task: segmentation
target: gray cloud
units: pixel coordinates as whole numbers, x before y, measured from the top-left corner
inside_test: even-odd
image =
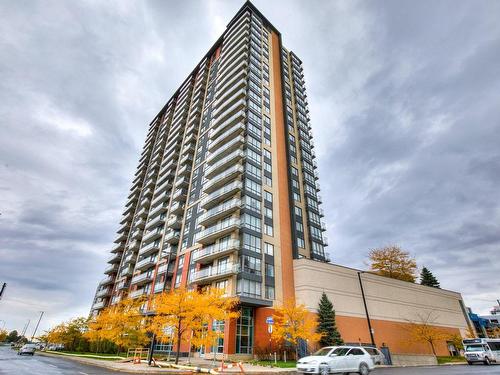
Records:
[[[500,170],[498,93],[500,88],[500,27],[495,18],[500,9],[498,2],[394,2],[372,3],[347,1],[315,4],[293,1],[285,3],[256,1],[256,5],[282,31],[285,45],[296,52],[304,62],[314,132],[332,256],[340,264],[363,267],[368,249],[393,242],[401,244],[434,272],[446,288],[462,291],[467,303],[484,313],[500,292],[499,232]],[[216,39],[241,3],[236,1],[172,2],[30,2],[3,3],[0,8],[0,165],[0,280],[9,282],[6,298],[0,302],[0,319],[7,319],[7,327],[21,329],[27,319],[35,319],[38,310],[47,310],[44,328],[62,319],[87,313],[112,241],[149,122]]]

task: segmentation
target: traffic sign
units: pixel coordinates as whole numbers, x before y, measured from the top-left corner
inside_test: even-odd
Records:
[[[268,333],[272,334],[271,333],[273,332],[273,325],[272,324],[268,324]]]
[[[274,324],[274,320],[272,316],[270,316],[266,318],[266,322],[269,326],[270,325]]]

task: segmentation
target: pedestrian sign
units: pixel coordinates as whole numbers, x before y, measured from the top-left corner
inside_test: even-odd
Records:
[[[274,320],[272,316],[270,316],[266,318],[266,323],[270,325],[274,324]]]

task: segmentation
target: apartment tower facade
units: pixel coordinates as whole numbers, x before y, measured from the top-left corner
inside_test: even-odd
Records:
[[[156,294],[176,288],[217,288],[225,290],[228,295],[237,296],[241,303],[241,317],[233,322],[217,322],[218,327],[226,333],[214,348],[206,348],[207,352],[248,355],[261,340],[268,340],[265,318],[271,313],[273,306],[295,296],[293,259],[304,258],[327,261],[318,178],[301,61],[294,53],[283,47],[280,32],[248,1],[230,22],[225,31],[150,124],[145,144],[128,198],[104,279],[99,284],[92,307],[93,314],[127,296],[134,298],[145,296],[150,300]]]

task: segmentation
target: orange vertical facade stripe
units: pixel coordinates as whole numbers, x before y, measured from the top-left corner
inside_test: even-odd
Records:
[[[285,125],[282,93],[281,68],[280,60],[281,56],[279,36],[273,30],[272,35],[273,74],[274,98],[274,109],[275,131],[274,131],[277,147],[277,153],[276,157],[278,166],[277,179],[279,193],[278,200],[278,205],[280,221],[280,236],[281,258],[283,299],[288,300],[295,299],[293,267],[292,240],[291,228],[288,173],[287,146],[285,135]]]

